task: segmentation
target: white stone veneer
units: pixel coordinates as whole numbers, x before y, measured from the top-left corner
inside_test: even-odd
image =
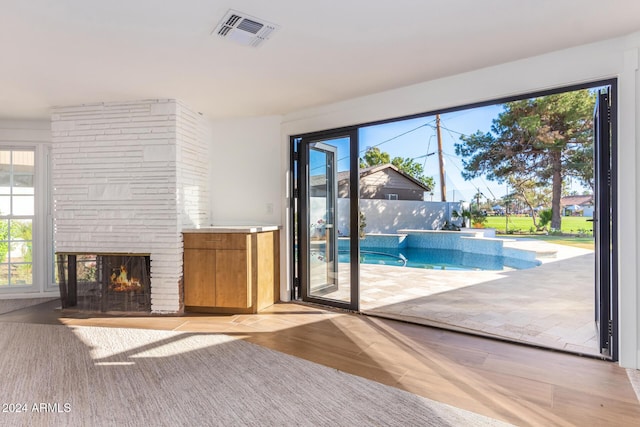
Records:
[[[181,289],[183,244],[181,230],[207,224],[208,200],[207,179],[208,139],[207,128],[201,116],[176,100],[144,100],[142,101],[101,103],[55,108],[52,114],[52,177],[53,183],[55,250],[59,252],[122,252],[151,254],[151,293],[152,313],[174,313],[182,310]]]

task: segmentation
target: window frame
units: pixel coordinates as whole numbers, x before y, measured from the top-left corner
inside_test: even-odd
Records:
[[[9,285],[0,287],[0,298],[18,298],[22,297],[31,298],[36,296],[49,297],[56,297],[59,292],[57,284],[53,278],[53,225],[52,214],[53,210],[52,199],[50,157],[51,144],[47,142],[27,142],[23,144],[18,142],[0,141],[0,151],[30,151],[34,153],[34,210],[32,218],[32,237],[31,241],[32,261],[32,283],[28,285]]]

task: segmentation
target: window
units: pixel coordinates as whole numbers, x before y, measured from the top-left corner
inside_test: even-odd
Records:
[[[0,150],[0,289],[30,286],[33,284],[33,239],[32,234],[35,212],[35,150]]]

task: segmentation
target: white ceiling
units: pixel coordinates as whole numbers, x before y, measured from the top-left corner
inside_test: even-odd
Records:
[[[50,106],[150,98],[178,98],[211,118],[278,114],[416,83],[594,41],[625,35],[640,30],[640,0],[326,0],[322,1],[268,0],[0,0],[0,118],[48,118]],[[239,46],[210,33],[227,10],[231,8],[280,25],[281,29],[259,48]]]

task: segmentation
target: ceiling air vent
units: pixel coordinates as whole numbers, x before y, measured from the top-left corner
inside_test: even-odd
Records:
[[[248,46],[257,47],[270,37],[271,34],[279,28],[279,26],[234,10],[229,10],[217,26],[212,33],[243,45]]]

